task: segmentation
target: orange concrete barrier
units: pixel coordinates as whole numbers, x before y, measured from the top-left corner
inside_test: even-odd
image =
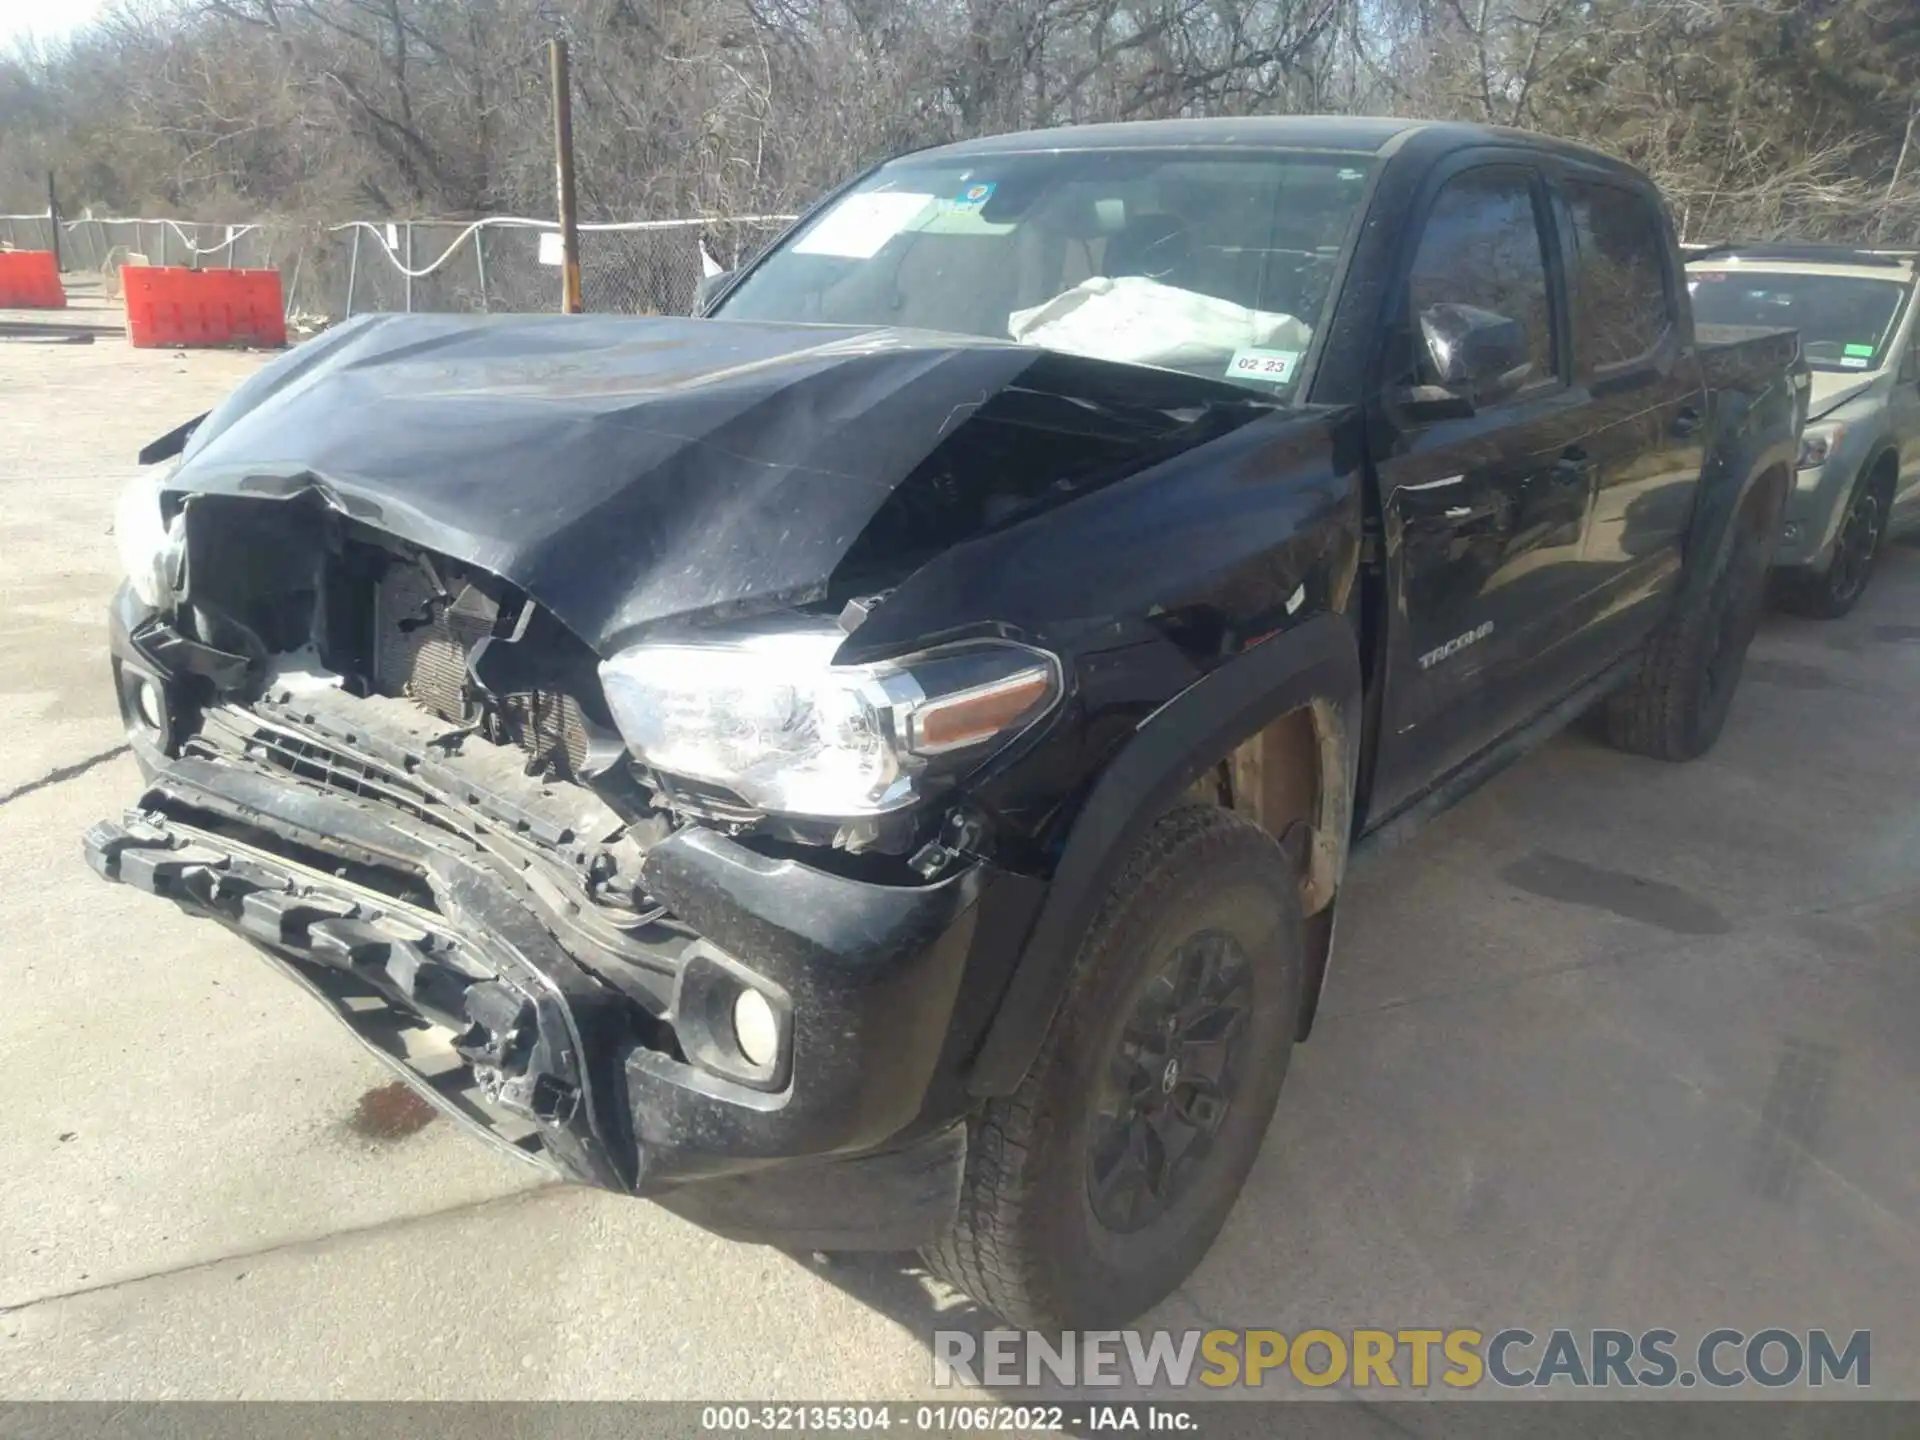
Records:
[[[66,308],[66,297],[52,251],[0,251],[0,308]]]
[[[273,269],[194,270],[181,267],[125,266],[120,270],[130,343],[138,348],[246,346],[277,348],[286,345],[283,292],[279,272]]]

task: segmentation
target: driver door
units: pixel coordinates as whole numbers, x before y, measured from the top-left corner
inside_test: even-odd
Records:
[[[1554,646],[1556,625],[1585,588],[1580,563],[1596,486],[1587,444],[1588,397],[1570,384],[1565,270],[1541,179],[1531,164],[1504,159],[1468,165],[1446,176],[1432,196],[1402,288],[1407,306],[1392,328],[1407,338],[1397,357],[1391,352],[1376,390],[1383,395],[1432,378],[1419,343],[1421,312],[1440,303],[1470,306],[1518,321],[1526,328],[1528,370],[1517,388],[1463,416],[1414,422],[1391,402],[1382,404],[1373,429],[1373,470],[1382,508],[1390,613],[1378,751],[1369,803],[1371,814],[1383,818],[1552,701],[1541,657]]]

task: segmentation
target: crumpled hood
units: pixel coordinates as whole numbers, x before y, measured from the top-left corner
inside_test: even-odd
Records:
[[[1864,376],[1839,372],[1815,370],[1811,374],[1811,390],[1808,415],[1809,420],[1818,420],[1857,397],[1875,384],[1880,377],[1876,375]]]
[[[1081,416],[1107,452],[1137,448],[1136,470],[1273,408],[1222,382],[1043,352],[1020,344],[899,330],[661,318],[554,316],[485,317],[371,316],[341,325],[269,364],[234,392],[193,431],[169,491],[286,497],[315,490],[333,507],[380,529],[511,579],[602,653],[639,628],[664,620],[750,612],[822,598],[835,568],[895,490],[985,410],[1005,410],[1015,395]],[[1099,480],[1119,479],[1127,465],[1104,464]]]

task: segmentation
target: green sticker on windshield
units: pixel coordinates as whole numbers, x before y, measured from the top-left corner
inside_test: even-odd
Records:
[[[1844,346],[1843,354],[1848,357],[1858,357],[1871,358],[1875,352],[1875,346],[1868,344],[1850,344]]]

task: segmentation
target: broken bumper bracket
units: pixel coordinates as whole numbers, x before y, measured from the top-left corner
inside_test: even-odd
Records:
[[[332,1009],[364,1043],[451,1118],[516,1155],[579,1181],[630,1191],[634,1172],[597,1133],[578,1059],[583,1051],[566,1005],[545,990],[530,968],[491,946],[483,949],[435,916],[245,845],[154,814],[130,812],[124,824],[100,822],[89,829],[82,844],[86,862],[99,876],[170,900],[191,914],[211,918],[255,941],[280,968]]]

